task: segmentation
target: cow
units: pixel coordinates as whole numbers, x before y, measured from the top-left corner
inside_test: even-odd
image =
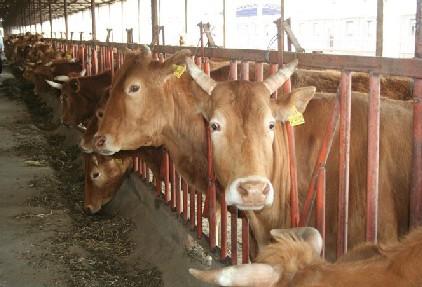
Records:
[[[84,210],[87,214],[92,215],[99,212],[103,206],[110,202],[116,194],[127,175],[133,170],[134,166],[133,157],[136,154],[133,152],[123,151],[111,156],[105,156],[93,153],[83,153],[85,168],[84,205]],[[147,163],[154,176],[160,177],[160,175],[162,148],[143,148],[138,152]]]
[[[304,228],[290,230],[271,230],[275,242],[264,247],[257,258],[257,263],[226,267],[218,270],[201,271],[194,269],[189,270],[194,277],[210,284],[223,286],[278,287],[290,286],[303,287],[323,286],[328,287],[335,286],[350,287],[354,286],[371,287],[413,287],[422,286],[422,275],[419,264],[422,264],[422,228],[415,229],[399,243],[392,243],[385,245],[368,244],[374,252],[370,255],[362,258],[362,248],[350,250],[347,260],[334,263],[327,262],[320,258],[322,238],[316,229]]]
[[[78,74],[83,73],[83,69],[80,62],[60,62],[58,63],[50,62],[43,65],[37,66],[34,71],[34,94],[41,94],[49,91],[51,87],[47,84],[46,80],[53,81],[55,77],[63,75],[67,75],[71,73]]]
[[[151,55],[146,51],[135,58],[126,60],[113,83],[110,98],[105,108],[103,119],[94,140],[96,150],[103,154],[112,154],[122,149],[135,149],[141,146],[164,146],[169,152],[178,170],[185,179],[201,191],[205,191],[208,185],[204,118],[208,121],[211,132],[214,165],[217,178],[223,188],[227,203],[246,210],[255,242],[259,248],[270,242],[270,229],[290,227],[290,168],[288,162],[287,138],[284,126],[291,114],[303,113],[305,124],[295,129],[298,172],[299,201],[302,205],[306,195],[307,187],[328,120],[336,101],[336,94],[315,94],[315,87],[303,87],[285,95],[281,95],[276,102],[269,97],[292,73],[295,67],[293,63],[262,82],[236,81],[216,82],[195,67],[191,60],[186,59],[190,76],[185,73],[180,79],[173,75],[174,64],[181,64],[189,52],[179,52],[162,64],[151,61]],[[411,103],[383,98],[381,104],[380,180],[379,237],[381,241],[396,238],[407,231],[408,221],[408,195],[411,159]],[[349,245],[353,246],[364,240],[365,197],[367,158],[361,155],[367,150],[367,118],[368,104],[367,95],[353,92],[352,99],[350,170]],[[334,258],[333,249],[335,245],[337,225],[338,153],[338,142],[336,138],[327,166],[327,248],[329,258]],[[402,147],[399,152],[394,146]]]
[[[48,83],[53,87],[61,90],[62,116],[62,123],[68,126],[76,126],[87,121],[95,112],[100,101],[105,101],[108,96],[108,91],[111,84],[111,71],[106,71],[95,76],[79,77],[58,76],[63,82],[62,84],[49,81]]]

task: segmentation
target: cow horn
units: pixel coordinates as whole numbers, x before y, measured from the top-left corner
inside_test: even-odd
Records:
[[[84,69],[80,72],[80,76],[83,77],[86,75],[87,70],[85,69]]]
[[[280,69],[274,74],[263,81],[263,83],[270,93],[271,94],[272,94],[276,91],[288,80],[295,70],[298,64],[298,60],[296,59],[286,65],[281,69]]]
[[[46,80],[47,83],[52,87],[56,89],[62,89],[62,84],[58,83],[57,83],[53,81]]]
[[[44,65],[44,66],[48,67],[52,65],[54,63],[51,61],[47,63]]]
[[[215,81],[203,72],[193,61],[190,57],[187,57],[186,60],[188,70],[191,76],[194,80],[201,88],[203,90],[209,95],[211,95],[213,91],[217,84],[217,82]]]
[[[245,264],[227,267],[220,269],[204,271],[193,269],[189,269],[189,272],[196,278],[201,281],[211,284],[222,286],[238,286],[242,287],[253,286],[271,286],[280,280],[281,271],[277,268],[272,267],[271,265],[254,263],[255,264]]]
[[[317,255],[320,255],[322,250],[323,244],[323,240],[321,235],[317,229],[310,227],[298,227],[300,228],[282,229],[273,229],[269,232],[274,238],[281,237],[289,234],[293,234],[297,236],[310,244],[312,248]]]
[[[53,78],[55,79],[53,80],[63,82],[68,82],[70,79],[70,77],[66,75],[60,75]]]

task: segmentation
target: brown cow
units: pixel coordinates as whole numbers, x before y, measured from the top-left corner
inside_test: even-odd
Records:
[[[241,81],[215,82],[196,69],[194,78],[202,78],[202,88],[213,95],[211,97],[196,85],[188,75],[184,75],[179,79],[172,75],[172,65],[180,62],[183,52],[171,57],[163,64],[151,62],[151,55],[141,54],[137,58],[126,61],[116,78],[96,140],[96,147],[101,153],[110,154],[121,149],[134,149],[140,146],[155,145],[165,145],[183,177],[202,191],[207,190],[205,133],[202,114],[209,120],[212,130],[215,169],[219,181],[226,190],[226,199],[229,204],[235,204],[244,209],[256,209],[272,202],[272,206],[256,212],[247,212],[255,239],[260,246],[269,242],[269,231],[274,228],[285,228],[290,226],[289,202],[290,176],[285,129],[274,120],[286,121],[294,109],[303,112],[315,92],[315,88],[303,88],[283,97],[276,103],[271,101],[269,96],[293,70],[292,66],[279,71],[278,75],[267,79],[265,83]],[[408,194],[411,153],[411,103],[382,99],[381,119],[380,186],[380,212],[379,235],[381,240],[395,238],[406,231],[408,220]],[[352,112],[350,184],[349,239],[351,247],[364,240],[365,195],[367,159],[362,155],[367,150],[367,94],[352,93]],[[296,146],[298,166],[298,179],[300,202],[303,203],[308,183],[335,99],[334,94],[320,94],[310,102],[304,114],[306,124],[296,128]],[[327,164],[327,246],[334,247],[337,227],[336,211],[338,182],[338,142],[334,141],[332,154]],[[274,188],[274,201],[270,199]],[[190,72],[195,68],[189,63]],[[401,146],[400,153],[394,146]]]
[[[108,91],[111,84],[111,71],[107,71],[94,76],[82,77],[77,77],[59,76],[61,80],[64,80],[63,84],[49,82],[53,87],[61,90],[62,114],[62,123],[69,126],[76,126],[87,121],[95,112],[99,103],[103,97],[108,98]]]
[[[372,249],[378,251],[367,258],[360,259],[360,249],[350,251],[350,255],[353,259],[332,264],[326,262],[319,257],[321,238],[316,230],[302,229],[290,230],[272,230],[276,242],[264,247],[257,259],[257,263],[226,267],[219,270],[203,271],[190,269],[191,274],[200,280],[208,283],[223,286],[278,287],[290,286],[303,287],[332,287],[336,286],[349,287],[361,286],[366,287],[415,287],[422,286],[422,272],[420,272],[420,264],[422,264],[422,228],[414,230],[399,243],[395,243],[383,246],[371,245]]]
[[[88,154],[84,153],[85,166],[84,209],[87,214],[94,214],[101,210],[104,205],[111,201],[120,187],[127,174],[133,170],[133,159],[134,153],[122,151],[111,156],[105,156],[93,153]],[[147,163],[153,174],[158,177],[160,176],[161,158],[162,152],[162,148],[142,148],[139,153]]]

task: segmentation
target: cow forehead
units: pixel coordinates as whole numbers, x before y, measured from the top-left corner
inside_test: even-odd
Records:
[[[267,119],[272,117],[272,112],[270,106],[270,97],[261,83],[256,83],[245,81],[233,81],[229,82],[223,83],[217,86],[211,97],[211,109],[212,115],[228,117],[230,117],[233,121],[236,117],[245,121],[252,120],[257,120],[263,118]]]

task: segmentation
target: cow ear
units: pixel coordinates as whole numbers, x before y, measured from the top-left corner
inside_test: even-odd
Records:
[[[271,236],[276,239],[281,238],[288,238],[292,236],[296,236],[306,242],[311,246],[313,251],[316,256],[320,256],[323,246],[323,240],[321,235],[317,229],[310,227],[298,227],[300,228],[280,229],[272,229],[270,232]]]
[[[272,107],[273,113],[275,117],[278,121],[286,122],[293,116],[298,113],[303,114],[310,100],[315,96],[316,88],[312,86],[304,87],[296,89],[290,93],[276,100],[276,102],[272,103]]]
[[[173,74],[177,77],[180,78],[182,75],[186,70],[186,65],[185,61],[186,57],[190,57],[191,53],[189,49],[186,49],[179,51],[169,58],[164,62],[164,76],[166,77],[169,75]]]
[[[269,287],[274,286],[279,280],[281,276],[281,269],[267,264],[253,263],[255,264],[247,264],[232,266],[214,270],[204,271],[193,269],[189,269],[189,271],[193,276],[199,280],[213,285],[226,286],[253,287]]]

